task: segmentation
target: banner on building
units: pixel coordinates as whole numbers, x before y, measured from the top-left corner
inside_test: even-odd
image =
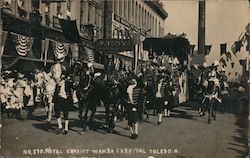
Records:
[[[33,37],[29,37],[13,33],[11,33],[11,36],[17,52],[20,56],[25,56],[31,51],[33,44],[34,40]]]
[[[81,43],[81,41],[78,30],[76,22],[76,20],[69,20],[59,19],[60,24],[65,38],[70,41],[74,43]]]
[[[232,57],[230,52],[226,52],[226,55],[227,61],[230,60],[232,60]]]
[[[205,48],[205,52],[207,56],[209,53],[210,53],[212,45],[206,45]]]
[[[67,56],[67,53],[69,49],[69,44],[67,43],[61,43],[56,41],[52,41],[53,52],[54,54],[54,58],[61,61],[64,61],[65,56]]]
[[[194,51],[195,45],[189,45],[189,51],[190,55],[193,55]]]
[[[221,66],[225,65],[223,66],[227,66],[226,62],[224,58],[221,58],[219,62],[223,65]]]
[[[222,43],[224,44],[220,44],[220,55],[223,56],[221,55],[226,54],[227,48],[227,43]]]

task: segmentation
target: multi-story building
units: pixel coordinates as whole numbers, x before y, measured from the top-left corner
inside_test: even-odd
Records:
[[[164,36],[164,26],[165,20],[168,16],[167,12],[163,8],[163,4],[158,1],[160,0],[110,0],[105,2],[105,9],[104,16],[105,14],[104,23],[104,38],[110,39],[111,38],[123,38],[121,39],[128,38],[139,38],[138,41],[139,48],[136,48],[137,53],[139,54],[138,58],[144,60],[148,60],[147,54],[142,48],[142,41],[147,37],[160,37]],[[133,58],[133,51],[125,51],[127,52],[114,53],[121,58],[123,56]],[[132,65],[131,61],[129,65]],[[137,36],[134,34],[137,33]]]
[[[116,38],[135,38],[134,34],[138,32],[137,37],[139,37],[138,43],[142,44],[142,41],[147,37],[160,37],[164,35],[164,22],[168,15],[166,11],[163,8],[162,4],[157,0],[3,0],[4,10],[3,20],[4,26],[4,30],[26,36],[36,36],[35,40],[39,40],[50,39],[54,41],[65,43],[69,43],[70,52],[72,53],[72,58],[78,59],[83,54],[84,56],[86,52],[94,52],[94,44],[95,40],[105,38],[103,39]],[[65,38],[63,29],[60,23],[60,19],[71,20],[76,20],[76,28],[79,33],[81,43],[73,42],[69,39]],[[140,54],[139,59],[147,60],[147,56],[143,52],[141,45],[140,49],[136,49]],[[124,56],[128,56],[133,59],[133,54],[131,50],[126,52],[119,52]],[[42,49],[33,50],[35,54],[39,54]],[[38,46],[39,42],[33,42]],[[80,49],[80,47],[84,47],[84,49]],[[39,45],[43,48],[42,44]]]
[[[44,38],[52,39],[52,40],[63,43],[68,42],[70,45],[70,50],[72,54],[73,58],[78,58],[80,53],[79,45],[83,46],[85,51],[89,51],[93,52],[94,46],[94,41],[97,39],[102,38],[103,32],[103,1],[95,0],[3,0],[3,17],[4,29],[9,32],[13,32],[25,36],[34,36],[34,34],[37,34],[37,30],[43,33]],[[76,26],[79,33],[82,42],[77,44],[65,38],[60,24],[59,19],[72,20],[76,20]],[[33,24],[36,24],[35,29],[30,29]],[[10,26],[9,21],[13,22],[15,26]]]

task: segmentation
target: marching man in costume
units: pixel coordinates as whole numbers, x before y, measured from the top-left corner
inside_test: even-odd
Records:
[[[57,120],[58,125],[58,129],[56,133],[57,134],[63,133],[64,135],[68,133],[69,129],[69,122],[68,118],[69,108],[69,102],[68,102],[70,95],[70,88],[65,79],[64,80],[64,75],[62,75],[56,84],[56,87],[53,100],[55,113],[55,117]],[[65,127],[63,130],[62,124],[62,120],[60,116],[60,113],[63,112],[63,114],[65,122]]]
[[[158,120],[157,124],[160,125],[162,122],[162,111],[164,110],[165,94],[165,85],[163,81],[164,80],[164,76],[159,76],[158,83],[157,81],[156,100],[156,109],[158,116]]]
[[[128,89],[127,87],[128,100],[127,104],[128,114],[128,123],[131,133],[131,139],[136,139],[138,136],[138,106],[137,108],[139,93],[137,93],[141,90],[135,87],[137,86],[137,81],[134,79],[132,79],[129,84]]]

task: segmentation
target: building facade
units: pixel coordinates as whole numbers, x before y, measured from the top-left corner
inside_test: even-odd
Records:
[[[131,38],[136,41],[135,53],[138,54],[138,59],[144,61],[148,60],[148,53],[142,50],[142,41],[147,37],[164,37],[164,27],[165,21],[168,16],[167,12],[163,8],[163,4],[156,0],[110,0],[105,2],[104,6],[105,8],[104,17],[104,38],[109,39],[113,38],[124,39]],[[133,51],[127,51],[123,52],[115,53],[116,55],[121,57],[123,56],[127,57],[134,58]],[[130,69],[133,61],[130,61]]]
[[[18,20],[25,23],[26,27],[21,32],[21,26],[16,26],[17,30],[13,27],[5,27],[6,31],[11,32],[15,32],[25,36],[32,36],[37,31],[28,30],[29,26],[27,25],[32,25],[36,22],[37,26],[43,34],[45,34],[43,38],[48,38],[56,41],[57,42],[68,42],[70,46],[70,50],[74,59],[78,59],[81,54],[86,55],[86,51],[89,54],[93,54],[94,48],[94,41],[97,39],[103,38],[103,7],[104,1],[96,0],[2,0],[4,16],[3,21],[8,26],[8,20],[10,16],[13,20],[12,21]],[[60,24],[59,19],[72,20],[76,20],[76,26],[80,36],[82,44],[76,43],[69,41],[63,37],[63,31]],[[80,53],[80,45],[84,47]]]
[[[92,54],[97,54],[101,52],[94,52],[95,41],[99,39],[110,39],[114,38],[121,39],[132,39],[137,40],[135,51],[139,54],[138,58],[142,60],[148,60],[146,51],[145,53],[142,48],[142,41],[147,37],[159,37],[164,36],[164,22],[168,15],[166,11],[163,8],[162,4],[157,0],[152,1],[150,0],[3,0],[3,5],[5,17],[15,17],[13,21],[16,19],[22,21],[27,25],[31,25],[35,24],[33,29],[29,29],[29,26],[25,27],[26,26],[7,27],[7,31],[13,31],[25,36],[32,36],[38,27],[42,33],[43,31],[43,38],[48,38],[60,42],[69,42],[70,46],[70,50],[74,59],[79,59],[81,55]],[[68,41],[65,39],[62,26],[60,24],[60,19],[71,20],[75,20],[77,29],[81,39],[81,44]],[[118,52],[118,54],[132,58],[134,58],[133,51],[127,51],[123,52]],[[81,52],[80,46],[84,46],[83,53]],[[8,25],[8,21],[3,23]],[[7,20],[3,17],[3,21]],[[37,37],[41,35],[38,33]]]

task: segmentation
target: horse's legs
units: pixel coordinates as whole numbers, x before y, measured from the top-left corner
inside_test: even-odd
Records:
[[[82,119],[83,110],[85,106],[85,104],[83,100],[82,100],[78,102],[79,107],[78,111],[79,109],[79,115],[78,116],[81,121]]]
[[[211,120],[212,108],[212,104],[210,99],[208,102],[208,124],[211,124]]]

